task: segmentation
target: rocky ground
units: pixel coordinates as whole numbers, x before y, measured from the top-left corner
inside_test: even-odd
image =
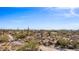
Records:
[[[31,30],[27,29],[29,30],[0,30],[0,51],[79,51],[79,31],[77,30],[78,31],[66,30]]]

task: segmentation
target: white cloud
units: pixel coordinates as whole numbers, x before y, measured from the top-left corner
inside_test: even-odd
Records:
[[[79,14],[76,13],[75,10],[76,12],[76,7],[55,7],[56,10],[68,10],[69,11],[64,13],[58,14],[54,14],[57,15],[62,15],[68,17],[79,16]],[[50,7],[46,9],[53,11],[51,10],[55,9],[52,7]],[[63,11],[61,11],[61,12],[62,12]]]
[[[65,13],[64,15],[70,17],[75,16],[79,16],[79,14],[78,14],[74,11],[77,11],[75,9],[77,8],[70,8],[69,11],[69,13]]]

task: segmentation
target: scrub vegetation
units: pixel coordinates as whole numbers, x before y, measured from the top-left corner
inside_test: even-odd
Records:
[[[7,29],[9,30],[5,29],[6,30],[2,29],[0,31],[0,51],[41,51],[43,50],[38,47],[40,46],[49,47],[53,46],[52,50],[54,48],[58,50],[63,49],[75,50],[79,50],[79,30],[29,30],[31,29],[23,30],[17,30]]]

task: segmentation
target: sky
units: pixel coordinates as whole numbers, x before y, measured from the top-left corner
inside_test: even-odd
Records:
[[[27,29],[29,27],[31,29],[79,29],[79,8],[71,7],[0,7],[0,28],[3,29]]]

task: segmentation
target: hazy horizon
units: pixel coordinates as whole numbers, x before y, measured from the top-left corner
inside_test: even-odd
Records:
[[[56,30],[61,29],[71,29],[75,30],[79,29],[79,8],[75,8],[63,7],[0,7],[0,29],[18,29],[16,28],[23,29],[27,29],[29,25],[30,30],[31,29],[50,29],[48,30],[53,29],[58,29]]]

